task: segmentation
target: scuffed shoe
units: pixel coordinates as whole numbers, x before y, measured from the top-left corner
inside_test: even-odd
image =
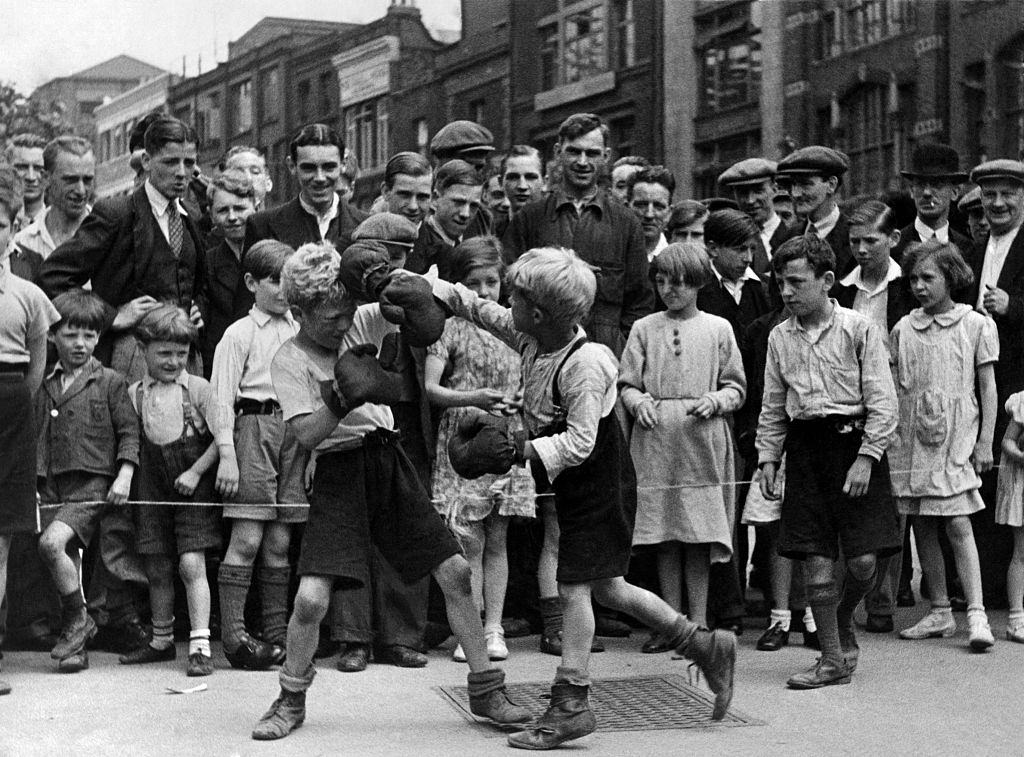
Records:
[[[856,670],[859,658],[859,647],[853,627],[839,629],[839,638],[841,649],[844,659],[847,668],[851,674]]]
[[[485,637],[487,653],[491,661],[502,661],[507,659],[509,655],[508,648],[505,641],[503,630],[501,628],[485,631]]]
[[[544,713],[532,727],[508,737],[508,744],[515,748],[534,750],[551,750],[568,741],[580,738],[596,730],[596,719],[588,703],[589,686],[580,686],[564,683],[557,683],[552,686],[551,703]]]
[[[97,625],[94,619],[83,610],[78,618],[68,626],[63,628],[56,644],[50,653],[51,659],[62,660],[83,649],[87,641],[91,640],[97,633]]]
[[[266,670],[277,664],[276,650],[280,648],[246,634],[242,635],[239,645],[234,651],[223,650],[225,656],[232,668],[256,671]]]
[[[734,670],[737,651],[737,642],[735,634],[724,630],[709,631],[705,629],[697,629],[688,640],[677,649],[678,653],[691,660],[702,672],[710,689],[716,696],[712,717],[712,720],[720,720],[725,716],[733,695]]]
[[[926,616],[916,624],[899,632],[901,638],[909,640],[918,640],[930,638],[950,638],[957,632],[957,625],[950,608],[938,610],[933,608]]]
[[[11,685],[7,681],[0,679],[0,696],[7,695],[11,693],[12,689]]]
[[[825,686],[847,684],[851,683],[851,671],[844,662],[834,663],[819,657],[815,665],[804,672],[796,674],[788,679],[787,686],[794,689],[803,690],[821,688]]]
[[[272,704],[269,710],[261,717],[251,734],[253,740],[275,740],[285,737],[302,725],[305,718],[305,692],[292,692],[282,689],[279,696]]]
[[[189,677],[202,677],[211,675],[214,671],[211,657],[200,652],[196,652],[188,655],[186,674]]]
[[[497,668],[467,675],[470,712],[475,716],[489,719],[498,724],[515,724],[529,722],[533,718],[527,708],[513,702],[509,697],[504,683],[505,679],[504,671]]]
[[[57,669],[59,673],[66,674],[78,673],[89,668],[89,660],[87,651],[83,648],[59,660]]]
[[[139,664],[148,664],[157,662],[172,661],[176,658],[176,648],[174,644],[158,650],[149,643],[133,651],[123,655],[119,656],[119,663],[124,665]]]
[[[973,651],[985,651],[994,645],[994,638],[990,628],[987,616],[983,611],[973,611],[968,613],[969,641],[969,645]]]
[[[1015,619],[1017,618],[1009,620],[1006,630],[1006,639],[1018,643],[1024,643],[1024,619]]]

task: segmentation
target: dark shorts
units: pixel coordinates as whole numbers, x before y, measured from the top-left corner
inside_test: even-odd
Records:
[[[21,372],[2,370],[0,374],[0,536],[24,533],[32,534],[37,532],[39,526],[36,502],[36,434],[30,391]]]
[[[40,496],[42,504],[41,520],[43,531],[52,521],[59,521],[71,527],[82,547],[88,546],[98,526],[99,521],[106,508],[105,500],[112,481],[111,477],[80,471],[73,471],[41,479]],[[59,509],[46,506],[60,504]]]
[[[589,458],[579,465],[565,470],[557,476],[551,488],[555,495],[555,505],[560,534],[556,579],[561,583],[580,583],[623,576],[628,572],[636,510],[636,478],[633,464],[616,416],[614,412],[600,421],[594,449]],[[534,472],[539,494],[546,487],[546,475],[535,465]]]
[[[842,490],[849,468],[858,457],[863,432],[847,419],[831,416],[826,418],[790,423],[785,444],[786,460],[786,483],[781,515],[779,554],[792,559],[804,559],[809,555],[821,555],[836,560],[842,554],[846,559],[872,553],[880,557],[899,553],[902,541],[897,510],[891,494],[887,457],[874,464],[868,490],[862,497],[849,498]]]
[[[413,582],[426,576],[440,564],[460,551],[458,543],[434,508],[412,465],[399,444],[397,432],[378,430],[365,435],[363,446],[355,449],[322,454],[317,458],[309,513],[297,567],[298,575],[325,575],[353,585],[367,584],[369,580],[367,555],[372,542],[405,582]]]

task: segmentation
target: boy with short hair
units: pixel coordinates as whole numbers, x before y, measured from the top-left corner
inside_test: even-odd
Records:
[[[271,363],[279,347],[297,333],[298,327],[281,292],[281,267],[294,250],[282,242],[268,239],[255,243],[242,260],[244,284],[253,295],[255,303],[246,316],[228,327],[216,349],[210,385],[221,407],[234,409],[234,447],[221,450],[227,470],[238,460],[234,473],[238,488],[235,496],[224,504],[223,515],[231,521],[230,542],[218,574],[224,655],[233,667],[258,671],[283,661],[290,573],[288,555],[294,524],[306,522],[306,508],[277,506],[306,504],[303,476],[308,454],[285,423],[271,376]],[[245,632],[244,611],[257,554],[261,563],[256,575],[261,601],[262,641]]]
[[[205,551],[220,547],[220,508],[211,506],[215,490],[229,497],[237,486],[237,471],[229,454],[219,455],[219,451],[232,449],[230,414],[219,405],[207,380],[187,373],[186,366],[198,329],[182,309],[170,304],[157,306],[143,316],[135,330],[147,375],[129,387],[129,395],[140,418],[140,463],[137,476],[137,500],[144,502],[175,502],[171,505],[141,504],[134,509],[137,548],[144,561],[149,587],[153,632],[149,643],[119,658],[120,664],[138,664],[174,660],[176,653],[174,642],[174,592],[172,556],[176,556],[188,599],[191,627],[187,676],[209,676],[213,671],[210,649],[210,592],[206,572]],[[211,468],[220,456],[215,483]]]
[[[629,613],[671,641],[671,646],[700,666],[716,698],[712,719],[724,718],[732,695],[736,640],[731,632],[702,630],[655,595],[626,582],[636,505],[635,474],[615,410],[618,364],[607,347],[588,342],[581,326],[592,306],[597,284],[591,267],[569,250],[540,247],[527,252],[516,261],[508,275],[511,309],[482,299],[465,287],[437,281],[433,293],[455,314],[469,320],[506,342],[523,356],[525,422],[532,441],[510,435],[502,421],[486,415],[459,429],[448,445],[455,471],[461,471],[460,460],[488,467],[487,473],[507,472],[513,463],[530,461],[539,489],[553,489],[560,531],[557,576],[564,614],[561,666],[557,669],[549,708],[533,726],[508,738],[510,746],[527,749],[550,749],[594,731],[597,724],[588,702],[590,680],[588,666],[595,625],[591,596],[607,607]]]
[[[770,332],[762,406],[756,438],[763,496],[775,500],[778,465],[785,450],[787,465],[778,551],[783,556],[805,561],[806,593],[815,619],[822,654],[815,666],[788,679],[790,688],[809,689],[850,682],[860,654],[853,630],[853,610],[875,582],[876,560],[899,552],[902,541],[895,504],[892,499],[885,451],[897,426],[897,400],[884,337],[878,326],[862,315],[838,305],[828,294],[835,282],[836,257],[828,243],[809,234],[785,242],[773,257],[772,265],[791,316]],[[841,594],[837,589],[835,562],[841,554],[846,562],[846,576]]]
[[[40,434],[37,461],[41,503],[61,505],[40,537],[38,549],[60,595],[62,622],[61,636],[51,652],[61,673],[79,672],[89,666],[84,643],[96,633],[96,622],[87,614],[80,582],[81,550],[89,545],[104,509],[103,501],[120,507],[127,501],[139,453],[138,421],[130,403],[124,376],[101,365],[93,355],[98,340],[113,318],[113,309],[92,292],[73,288],[53,300],[62,320],[51,328],[49,338],[59,359],[36,396],[36,424]]]
[[[358,586],[369,581],[365,552],[371,542],[408,583],[432,574],[444,592],[451,626],[467,654],[470,709],[474,714],[503,724],[528,722],[530,712],[507,699],[503,671],[489,662],[480,616],[472,598],[469,566],[453,535],[446,529],[399,441],[388,404],[400,397],[402,374],[385,372],[376,358],[384,325],[380,305],[365,305],[357,315],[354,296],[338,278],[340,257],[331,245],[301,245],[282,270],[283,292],[301,324],[298,334],[281,346],[271,365],[272,378],[286,421],[302,444],[316,455],[309,514],[298,564],[300,583],[288,629],[286,659],[280,673],[281,693],[253,729],[253,740],[275,740],[286,736],[305,722],[305,695],[316,673],[313,662],[322,621],[334,586]],[[346,332],[357,327],[363,342],[337,356]],[[383,274],[390,268],[387,251],[378,249]],[[412,278],[424,284],[429,299],[430,287],[419,277]]]

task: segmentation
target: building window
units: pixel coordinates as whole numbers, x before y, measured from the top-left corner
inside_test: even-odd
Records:
[[[999,52],[996,62],[996,73],[997,91],[993,99],[998,103],[996,117],[990,124],[990,128],[995,129],[993,144],[1000,151],[996,154],[1018,159],[1024,156],[1024,39],[1018,38]]]
[[[319,115],[328,116],[332,114],[334,109],[332,103],[332,91],[337,88],[337,78],[334,71],[328,71],[321,74],[319,78]]]
[[[538,28],[541,46],[541,90],[548,90],[563,84],[573,83],[608,70],[609,64],[607,51],[608,41],[607,6],[604,2],[581,3],[559,0],[555,18],[546,17]]]
[[[717,176],[729,166],[749,156],[762,154],[760,131],[752,131],[741,134],[733,135],[711,142],[696,144],[697,163],[693,185],[695,198],[708,198],[718,195]]]
[[[845,181],[850,195],[887,191],[896,185],[898,168],[895,164],[896,146],[896,114],[891,112],[889,87],[882,85],[864,85],[839,102],[839,124],[832,123],[835,145],[850,157],[851,167]]]
[[[914,0],[843,0],[836,9],[822,13],[819,22],[819,40],[818,59],[834,58],[846,51],[874,44],[889,38],[901,35],[914,29],[916,22],[916,10]]]
[[[760,34],[752,36],[738,36],[715,40],[703,50],[702,81],[702,110],[706,113],[712,113],[739,106],[758,103],[760,96],[761,60]]]
[[[636,154],[635,139],[635,119],[631,116],[628,117],[612,120],[609,126],[611,141],[611,145],[618,157]]]
[[[415,119],[414,126],[414,130],[416,137],[416,141],[417,151],[422,155],[427,156],[429,148],[429,128],[427,119],[423,118]]]
[[[280,84],[279,71],[276,67],[260,72],[260,84],[261,92],[258,104],[259,108],[259,123],[269,123],[277,120],[279,116],[280,104]]]
[[[299,82],[297,89],[298,105],[298,112],[300,123],[304,125],[312,121],[312,103],[311,98],[312,96],[310,80],[307,79]]]
[[[636,62],[634,5],[633,0],[614,0],[615,42],[616,68],[621,69],[633,66]]]
[[[358,164],[361,168],[371,170],[382,167],[386,163],[389,152],[389,137],[387,104],[385,98],[379,98],[345,108],[345,143],[355,156]]]
[[[219,149],[221,141],[221,102],[220,93],[212,92],[200,97],[196,118],[196,130],[200,141],[206,148]]]
[[[99,150],[99,162],[105,162],[109,161],[111,157],[110,152],[110,146],[111,142],[110,137],[110,131],[108,130],[100,133],[99,138],[100,149]]]
[[[253,112],[252,103],[252,91],[251,80],[246,80],[233,86],[231,91],[232,105],[232,126],[234,135],[243,133],[251,129]]]
[[[479,124],[484,124],[485,102],[484,98],[470,101],[468,118],[473,121]]]

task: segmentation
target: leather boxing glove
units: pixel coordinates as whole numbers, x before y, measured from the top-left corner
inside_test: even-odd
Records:
[[[512,431],[509,420],[481,412],[468,415],[462,419],[449,439],[447,447],[450,462],[454,471],[463,478],[474,479],[487,474],[501,475],[508,472],[516,462],[522,462],[522,443]]]

